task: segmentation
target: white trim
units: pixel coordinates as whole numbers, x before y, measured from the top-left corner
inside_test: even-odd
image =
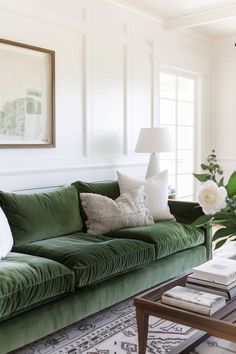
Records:
[[[125,104],[126,102],[125,110],[126,118],[125,122],[124,131],[126,147],[126,156],[129,157],[133,155],[134,154],[132,150],[132,138],[133,140],[132,131],[132,120],[131,122],[132,114],[132,91],[131,87],[132,87],[131,83],[132,71],[132,57],[130,48],[126,46],[125,49],[126,54],[125,58],[126,58],[125,74],[126,96],[125,100],[126,98]],[[127,35],[128,37],[129,35],[129,26],[126,27]]]
[[[176,196],[178,197],[178,157],[178,148],[177,150],[178,144],[178,109],[179,103],[178,98],[179,86],[179,82],[178,77],[175,73],[175,91],[176,89],[174,101],[175,103],[175,127],[174,125],[175,131],[175,188]]]
[[[87,86],[88,81],[87,68],[87,42],[88,42],[86,34],[81,34],[82,36],[82,70],[80,71],[81,75],[82,87],[82,137],[81,135],[82,143],[82,156],[84,157],[88,157],[88,148],[87,143],[88,145],[87,134],[87,118],[88,114],[87,93]]]
[[[206,35],[202,33],[198,32],[193,29],[193,30],[190,28],[186,28],[188,29],[178,29],[178,34],[181,35],[197,40],[201,40],[202,41],[207,43],[205,44],[211,45],[213,40],[213,39]]]
[[[160,72],[165,72],[168,74],[175,75],[181,77],[182,75],[182,77],[196,80],[197,77],[201,75],[199,72],[195,72],[188,70],[183,69],[181,68],[175,67],[168,65],[162,64],[160,68]],[[189,101],[185,101],[190,103],[192,103]]]
[[[47,167],[49,168],[40,168],[8,169],[3,170],[0,172],[0,176],[24,175],[34,174],[55,173],[62,172],[83,171],[93,170],[110,169],[132,167],[137,167],[146,166],[148,162],[130,162],[128,163],[104,164],[78,165],[51,167],[53,168]]]
[[[87,24],[79,21],[75,21],[70,19],[71,18],[63,18],[60,16],[55,16],[55,14],[52,15],[54,16],[48,15],[46,19],[45,16],[36,14],[36,12],[32,13],[27,13],[22,6],[20,12],[19,10],[9,9],[4,7],[0,7],[0,11],[18,16],[21,16],[26,18],[30,20],[41,22],[51,26],[58,26],[62,28],[69,29],[69,30],[76,29],[80,31],[81,33],[85,33],[89,30]]]
[[[162,24],[164,23],[164,19],[160,15],[154,14],[152,12],[136,6],[127,4],[127,1],[117,0],[105,0],[108,2],[125,10],[137,15],[141,16],[150,20],[154,22]]]
[[[198,136],[200,136],[199,131],[199,122],[200,120],[198,116],[199,112],[198,111],[199,100],[198,83],[199,78],[200,80],[200,75],[191,72],[187,72],[179,69],[171,68],[172,67],[162,65],[160,68],[160,73],[164,73],[172,75],[176,77],[176,95],[174,99],[168,99],[175,103],[175,124],[164,125],[167,126],[174,127],[175,131],[175,164],[174,168],[175,174],[174,173],[175,181],[175,185],[177,196],[178,198],[178,176],[191,174],[192,171],[181,173],[179,173],[178,168],[178,151],[192,151],[193,155],[194,169],[197,162],[198,162],[199,154],[199,143]],[[178,143],[178,128],[183,126],[178,124],[178,108],[179,102],[185,102],[178,99],[178,94],[179,86],[178,79],[182,77],[193,80],[195,84],[194,87],[194,101],[187,101],[185,103],[190,103],[194,105],[194,124],[185,127],[193,128],[193,134],[194,132],[193,141],[194,144],[192,149],[177,149]],[[195,185],[193,185],[193,195],[195,191]],[[165,98],[160,95],[160,99],[167,99]]]
[[[128,95],[129,91],[129,52],[128,48],[125,44],[122,49],[123,51],[123,153],[125,156],[129,156],[129,141],[128,137],[129,125],[128,119],[129,115],[129,99]],[[124,27],[124,32],[127,37],[129,37],[129,25],[126,23]]]
[[[53,189],[53,190],[61,188],[67,186],[64,184],[60,184],[56,185],[42,185],[38,186],[38,185],[34,187],[27,187],[17,188],[11,191],[14,193],[25,192],[32,191],[36,191],[36,190],[40,192],[42,190],[49,189]]]
[[[86,4],[87,6],[83,10],[83,15],[81,19],[76,22],[74,20],[70,21],[69,16],[67,19],[63,19],[58,16],[52,18],[48,15],[49,19],[46,19],[41,16],[29,16],[24,12],[11,10],[0,8],[0,12],[10,13],[35,21],[35,20],[53,26],[57,26],[71,31],[75,31],[79,34],[84,34],[90,36],[100,36],[123,43],[131,48],[135,48],[152,53],[148,41],[157,43],[162,47],[172,49],[178,49],[180,50],[184,47],[188,47],[188,52],[192,54],[195,58],[197,57],[204,61],[208,61],[206,51],[209,49],[205,46],[209,46],[209,40],[193,31],[185,30],[173,32],[169,32],[164,31],[163,24],[161,24],[159,30],[161,35],[156,36],[152,33],[147,41],[133,36],[132,38],[128,38],[125,33],[113,33],[102,28],[91,22],[90,15],[94,10]],[[137,19],[133,19],[123,15],[123,20],[125,23],[129,22],[138,25]],[[168,41],[164,38],[168,36]],[[103,0],[108,2],[111,0]],[[115,7],[116,0],[114,4]]]
[[[151,114],[151,123],[152,127],[160,126],[159,125],[159,80],[160,64],[158,54],[157,45],[154,43],[152,43],[152,58],[151,56],[152,64],[152,78],[151,76],[152,82],[152,86],[151,93],[152,97]]]
[[[230,18],[236,17],[236,4],[230,4],[232,5],[223,6],[207,10],[197,12],[190,14],[174,17],[167,19],[164,26],[166,30],[174,30],[186,28],[197,27],[203,25],[209,24],[224,20]]]
[[[202,156],[201,145],[202,147],[202,121],[201,116],[202,106],[202,102],[201,77],[197,77],[195,81],[195,95],[194,120],[195,124],[194,131],[194,145],[197,147],[193,149],[193,163],[194,171],[196,171],[201,162],[200,160]],[[196,198],[197,188],[197,181],[194,177],[193,184],[193,197]]]

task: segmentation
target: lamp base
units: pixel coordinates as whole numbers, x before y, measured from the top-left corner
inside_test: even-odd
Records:
[[[151,153],[149,161],[148,167],[145,178],[147,179],[151,177],[160,173],[160,171],[159,160],[157,155],[154,151],[154,153]]]

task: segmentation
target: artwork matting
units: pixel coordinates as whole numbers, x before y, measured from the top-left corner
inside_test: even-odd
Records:
[[[55,147],[55,52],[51,50],[4,39],[0,39],[0,148],[39,147]]]

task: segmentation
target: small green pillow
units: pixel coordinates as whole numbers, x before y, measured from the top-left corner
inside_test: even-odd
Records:
[[[114,200],[119,197],[120,193],[119,184],[118,186],[118,181],[109,181],[93,182],[89,183],[80,181],[77,181],[71,184],[77,189],[79,201],[79,204],[81,212],[81,216],[83,224],[83,230],[86,231],[86,223],[87,217],[84,211],[82,206],[80,197],[80,193],[88,193],[99,194],[105,196]]]
[[[0,205],[7,217],[10,225],[14,240],[14,246],[18,246],[22,244],[70,234],[82,230],[82,224],[78,201],[78,197],[76,189],[72,186],[69,186],[49,193],[27,194],[19,194],[0,192]]]

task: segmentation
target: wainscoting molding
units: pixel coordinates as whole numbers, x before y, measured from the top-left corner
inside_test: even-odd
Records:
[[[48,189],[68,185],[77,180],[90,181],[108,180],[117,179],[116,170],[119,170],[130,175],[136,176],[143,178],[145,174],[147,163],[119,163],[117,164],[101,164],[81,166],[82,165],[61,166],[49,168],[37,168],[11,169],[0,172],[0,190],[9,191],[22,191],[43,189],[47,188]]]
[[[143,156],[135,156],[134,150],[140,128],[158,125],[159,117],[159,72],[163,65],[187,72],[205,76],[209,76],[210,50],[208,41],[202,36],[187,31],[178,33],[165,31],[162,22],[117,5],[117,1],[95,0],[74,1],[68,8],[66,0],[61,0],[52,12],[53,0],[45,7],[22,0],[27,6],[20,6],[15,0],[0,9],[0,25],[1,37],[55,50],[56,54],[56,125],[57,145],[55,149],[34,150],[0,150],[0,188],[12,190],[21,188],[69,183],[76,179],[95,180],[115,178],[115,169],[121,168],[140,178],[145,174],[146,163]]]

